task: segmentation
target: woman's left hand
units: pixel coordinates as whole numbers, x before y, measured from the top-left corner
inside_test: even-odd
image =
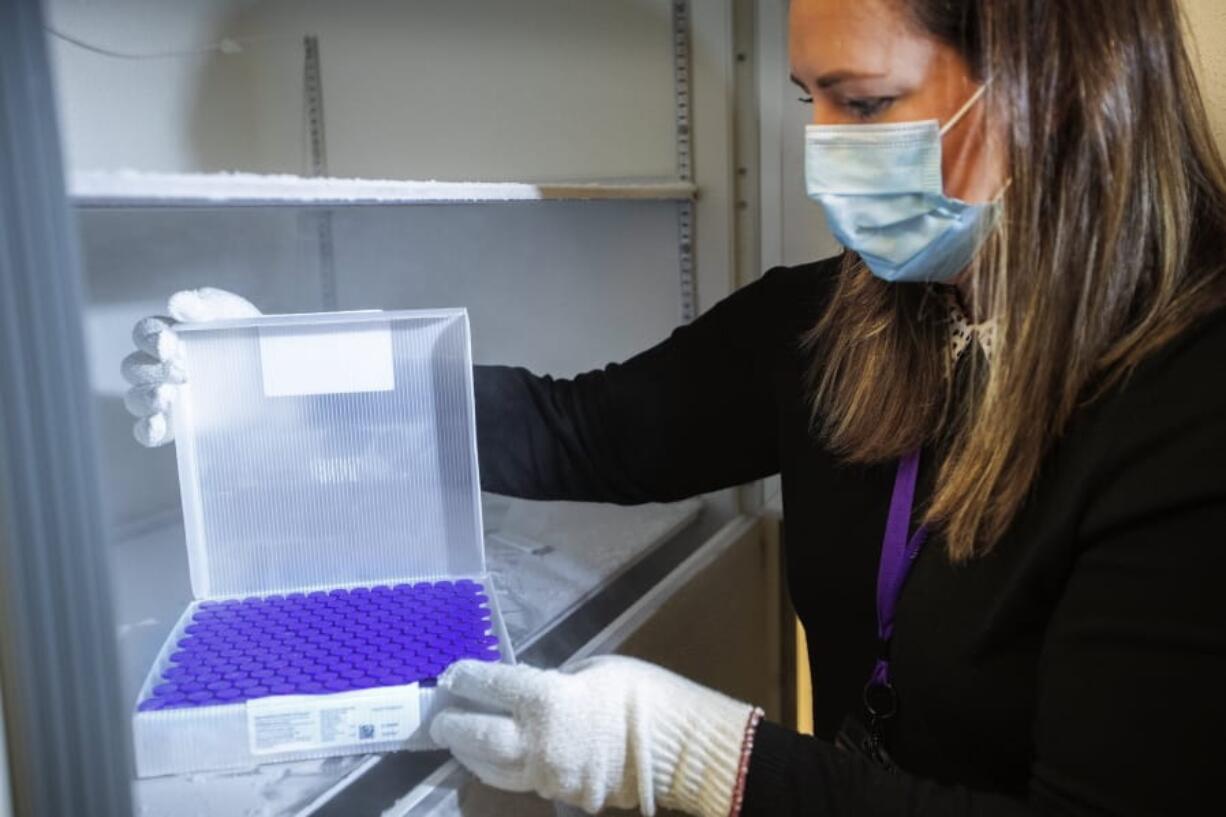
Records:
[[[512,791],[530,791],[594,812],[607,807],[636,808],[651,816],[659,806],[706,817],[728,817],[744,776],[745,751],[761,711],[651,664],[622,656],[604,656],[583,661],[561,671],[474,661],[458,661],[439,678],[439,686],[457,697],[456,705],[437,714],[429,734],[486,784]]]

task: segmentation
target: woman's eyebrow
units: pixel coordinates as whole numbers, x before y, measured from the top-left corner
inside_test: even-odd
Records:
[[[837,70],[818,76],[813,86],[820,89],[827,89],[849,80],[879,78],[885,76],[885,73],[860,72],[849,70]],[[789,77],[792,83],[807,91],[807,86],[794,74]]]

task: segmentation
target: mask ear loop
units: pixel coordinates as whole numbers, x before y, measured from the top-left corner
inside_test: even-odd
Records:
[[[989,79],[976,90],[972,95],[939,131],[940,136],[944,136],[951,128],[955,126],[984,95],[991,80]],[[999,203],[1012,183],[1011,176],[1004,183],[1000,190],[992,199],[992,203]]]
[[[943,136],[960,121],[975,104],[981,99],[990,83],[990,80],[979,87],[976,92],[972,95],[939,131],[940,135]]]

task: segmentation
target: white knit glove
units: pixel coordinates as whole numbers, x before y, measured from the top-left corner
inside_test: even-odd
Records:
[[[658,807],[674,809],[703,817],[729,817],[741,774],[742,751],[761,711],[656,666],[628,657],[607,656],[584,660],[561,672],[467,660],[456,663],[439,678],[439,686],[464,700],[462,708],[447,708],[436,716],[429,731],[434,741],[450,749],[457,759],[486,784],[512,791],[530,791],[595,813],[606,807],[639,808],[644,815],[653,815]]]
[[[174,436],[170,415],[179,384],[186,382],[186,374],[180,361],[178,339],[173,327],[178,322],[198,322],[253,317],[261,314],[260,310],[239,295],[221,289],[203,288],[176,292],[168,300],[169,317],[151,316],[138,321],[133,330],[133,340],[138,350],[124,358],[121,365],[122,375],[131,385],[124,398],[125,408],[137,418],[134,428],[134,436],[143,446],[154,447],[170,442]]]

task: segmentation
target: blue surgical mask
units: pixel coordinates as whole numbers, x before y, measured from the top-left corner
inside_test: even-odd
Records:
[[[941,166],[941,139],[980,98],[986,86],[982,86],[942,128],[936,120],[890,124],[814,125],[806,126],[805,167],[807,195],[823,207],[830,228],[842,245],[858,253],[875,276],[891,282],[949,281],[969,264],[998,216],[999,203],[970,204],[944,194]]]

